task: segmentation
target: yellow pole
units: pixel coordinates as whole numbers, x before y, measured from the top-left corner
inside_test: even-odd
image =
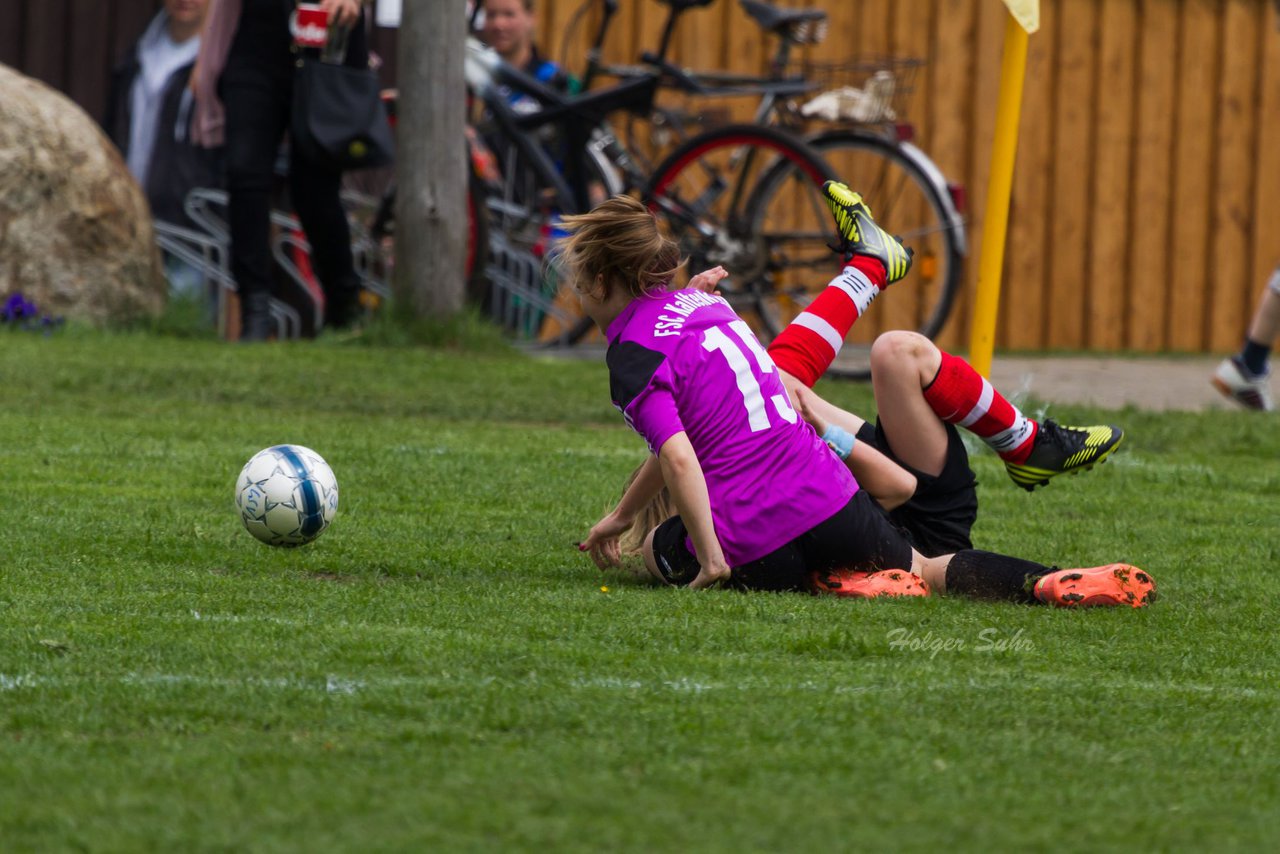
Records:
[[[1017,143],[1029,35],[1010,13],[1006,23],[991,168],[984,216],[977,289],[971,330],[970,361],[974,368],[985,377],[990,374],[1000,293],[1002,270]]]

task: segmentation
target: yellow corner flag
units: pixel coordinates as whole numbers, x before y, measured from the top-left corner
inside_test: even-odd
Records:
[[[1018,23],[1028,34],[1036,32],[1040,26],[1039,0],[1002,0]]]
[[[978,373],[989,378],[993,354],[1010,202],[1029,34],[1039,28],[1039,0],[1003,0],[1009,11],[1006,23],[991,169],[989,177],[976,289],[971,324],[969,361]]]

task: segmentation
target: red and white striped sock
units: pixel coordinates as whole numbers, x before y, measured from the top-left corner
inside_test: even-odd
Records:
[[[935,378],[923,391],[924,399],[943,421],[968,429],[977,435],[1006,462],[1023,463],[1032,451],[1039,424],[1025,416],[1002,395],[964,359],[942,352],[941,366]]]
[[[769,345],[768,352],[777,366],[810,387],[823,375],[838,354],[851,327],[886,285],[886,273],[882,263],[872,258],[855,256],[818,296],[779,333]]]

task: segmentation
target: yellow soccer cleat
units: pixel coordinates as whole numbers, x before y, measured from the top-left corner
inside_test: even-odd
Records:
[[[834,217],[842,242],[834,248],[843,253],[846,261],[855,255],[873,258],[882,264],[886,272],[886,285],[905,278],[911,266],[913,253],[896,238],[876,224],[869,208],[858,193],[841,183],[828,180],[823,186],[823,194]]]
[[[1103,462],[1122,442],[1125,433],[1119,427],[1102,425],[1079,428],[1059,425],[1050,418],[1039,424],[1032,451],[1023,463],[1006,462],[1007,471],[1014,482],[1028,491],[1033,491],[1036,486],[1045,485],[1051,478],[1061,474],[1091,469],[1096,463]]]

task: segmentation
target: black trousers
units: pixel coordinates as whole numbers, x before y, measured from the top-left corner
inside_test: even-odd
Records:
[[[226,155],[232,271],[241,295],[243,334],[248,338],[266,337],[269,321],[267,302],[272,286],[272,262],[270,240],[270,213],[280,146],[290,123],[295,61],[287,20],[293,4],[272,0],[246,0],[218,89],[226,109]],[[325,294],[325,324],[339,328],[350,323],[358,309],[359,280],[354,270],[348,222],[339,198],[341,173],[314,164],[299,156],[289,157],[288,184],[291,200],[311,247],[311,263]],[[346,64],[367,65],[368,54],[362,21],[352,29]]]

